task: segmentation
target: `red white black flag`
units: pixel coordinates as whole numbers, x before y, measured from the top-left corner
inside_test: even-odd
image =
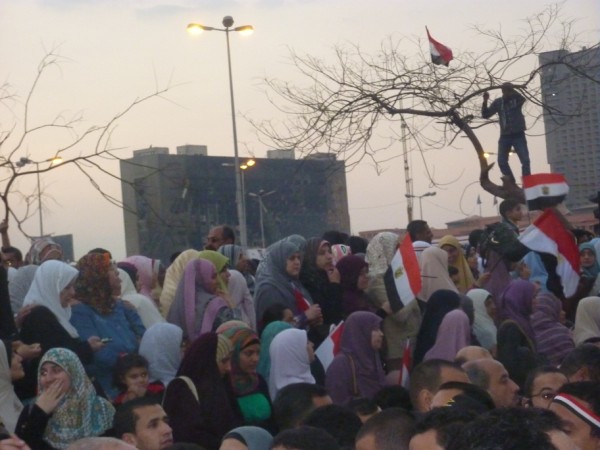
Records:
[[[431,36],[427,27],[426,28],[427,34],[430,46],[430,50],[432,62],[437,65],[443,65],[448,66],[450,61],[453,59],[453,54],[451,49],[435,40]]]
[[[539,174],[528,175],[523,177],[523,188],[527,204],[529,210],[542,210],[546,208],[554,206],[562,202],[565,198],[569,191],[569,187],[563,175],[556,173],[537,173]]]

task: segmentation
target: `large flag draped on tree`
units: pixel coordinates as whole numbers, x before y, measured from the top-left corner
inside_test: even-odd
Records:
[[[566,229],[554,210],[548,208],[521,235],[519,239],[521,243],[530,249],[538,252],[551,254],[557,258],[556,274],[560,276],[565,296],[569,297],[575,293],[579,280],[580,261],[579,252],[574,236]]]
[[[556,205],[562,202],[565,198],[569,191],[569,187],[563,175],[555,173],[540,173],[523,177],[523,188],[527,204],[529,210],[542,210]]]
[[[450,61],[453,59],[453,55],[452,50],[448,47],[433,39],[430,34],[428,28],[426,27],[427,34],[430,46],[430,50],[432,62],[437,65],[443,65],[448,66]]]

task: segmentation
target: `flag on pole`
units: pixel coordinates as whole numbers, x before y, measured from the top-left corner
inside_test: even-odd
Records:
[[[565,198],[569,191],[569,187],[564,176],[556,173],[541,173],[537,174],[529,175],[523,177],[523,186],[525,197],[527,201],[528,210],[542,210],[546,208],[554,206],[562,202]]]
[[[430,46],[430,50],[432,62],[437,65],[443,65],[448,66],[450,61],[453,59],[453,54],[451,49],[435,40],[431,36],[427,27],[426,28],[427,34]]]
[[[407,233],[401,242],[391,262],[391,271],[393,275],[395,285],[402,307],[414,300],[421,289],[421,277],[420,270],[416,254],[409,234]]]
[[[326,371],[329,366],[340,349],[341,338],[344,327],[344,322],[342,321],[337,325],[333,325],[328,336],[315,351],[315,353],[322,365],[325,371]]]
[[[410,376],[409,375],[412,363],[412,354],[410,342],[410,339],[407,339],[404,348],[402,360],[402,365],[400,371],[399,380],[399,384],[404,387],[408,389],[410,380]]]
[[[552,209],[547,209],[519,237],[520,242],[530,249],[538,252],[551,254],[557,258],[557,262],[556,273],[561,277],[561,283],[563,287],[564,295],[568,297],[574,294],[577,288],[579,281],[580,260],[578,247],[574,236],[569,232],[556,214]]]

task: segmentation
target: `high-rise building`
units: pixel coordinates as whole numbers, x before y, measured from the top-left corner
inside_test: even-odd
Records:
[[[220,224],[227,224],[235,228],[238,224],[235,201],[235,174],[233,157],[208,156],[206,146],[178,146],[178,154],[169,154],[168,148],[155,147],[134,152],[133,158],[120,161],[121,170],[126,244],[127,255],[141,254],[167,261],[171,253],[188,248],[202,249],[210,227]],[[249,247],[261,247],[263,231],[267,245],[290,234],[300,234],[306,237],[319,236],[329,228],[349,232],[349,220],[345,170],[345,164],[331,156],[316,155],[303,159],[294,159],[293,152],[280,151],[267,158],[255,158],[256,164],[241,172]]]
[[[574,210],[594,207],[588,198],[600,189],[600,48],[596,47],[575,52],[564,50],[551,51],[540,54],[542,99],[544,104],[544,120],[547,156],[552,172],[564,173],[571,190],[566,200],[567,207]]]

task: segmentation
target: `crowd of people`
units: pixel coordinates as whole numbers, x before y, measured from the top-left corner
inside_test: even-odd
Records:
[[[169,264],[138,254],[115,263],[109,250],[94,248],[72,265],[62,261],[62,249],[50,238],[36,239],[25,258],[9,242],[6,223],[0,227],[3,242],[0,284],[0,450],[105,449],[305,450],[538,449],[600,449],[600,238],[576,230],[582,271],[576,293],[566,298],[548,255],[530,252],[515,260],[486,243],[486,230],[474,230],[465,244],[448,235],[435,242],[427,222],[417,219],[407,226],[421,276],[421,289],[414,299],[399,301],[391,265],[402,236],[381,231],[369,241],[334,230],[310,239],[294,234],[268,246],[261,261],[249,260],[227,224],[211,228],[203,250],[188,249],[174,254]],[[500,208],[505,228],[517,236],[521,204],[507,199]]]

